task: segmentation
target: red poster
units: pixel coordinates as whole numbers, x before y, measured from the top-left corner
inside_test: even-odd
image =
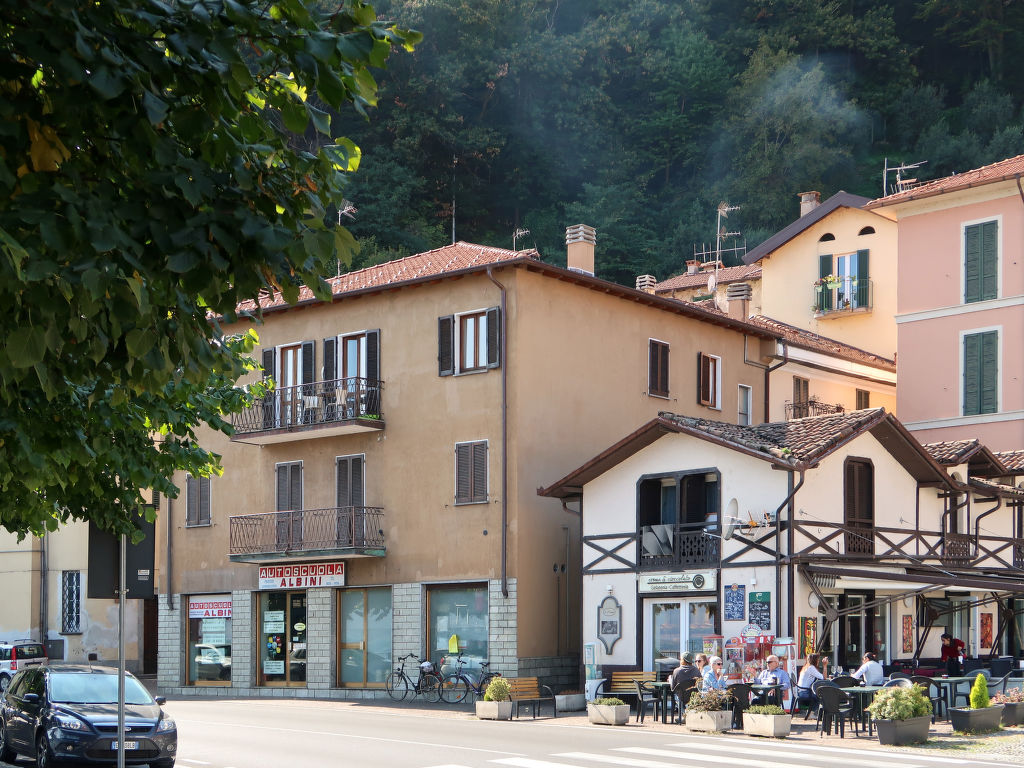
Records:
[[[911,615],[904,615],[902,618],[902,653],[913,653],[913,619]]]
[[[982,613],[980,617],[980,624],[981,628],[980,639],[980,644],[981,648],[992,648],[992,635],[993,613]]]

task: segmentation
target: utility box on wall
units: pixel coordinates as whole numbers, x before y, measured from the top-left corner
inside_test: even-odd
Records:
[[[120,577],[119,570],[119,538],[99,528],[91,521],[89,527],[87,597],[94,599],[116,599]],[[145,599],[155,597],[154,585],[155,549],[154,541],[155,523],[143,520],[140,525],[144,537],[137,545],[128,541],[126,552],[126,586],[128,599]]]

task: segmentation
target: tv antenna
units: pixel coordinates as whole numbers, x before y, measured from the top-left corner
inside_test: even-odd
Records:
[[[903,173],[907,171],[915,169],[927,163],[929,161],[920,161],[916,163],[908,164],[901,164],[898,166],[889,167],[888,162],[888,158],[886,157],[884,162],[883,175],[883,183],[882,196],[903,191],[912,187],[918,183],[917,178],[903,178]],[[895,173],[896,177],[895,184],[890,188],[888,184],[889,173]]]
[[[517,228],[513,234],[513,251],[517,251],[517,240],[520,238],[531,234],[530,230],[525,228]]]
[[[720,202],[716,210],[716,239],[713,247],[702,243],[700,251],[694,244],[694,259],[701,262],[701,269],[713,262],[716,274],[722,262],[722,254],[732,254],[741,260],[746,252],[746,244],[739,245],[723,248],[723,241],[727,238],[735,239],[741,236],[740,232],[727,231],[723,221],[732,212],[740,209],[740,206],[732,206],[725,202]],[[717,275],[713,273],[709,280],[709,292],[714,292],[717,281]]]

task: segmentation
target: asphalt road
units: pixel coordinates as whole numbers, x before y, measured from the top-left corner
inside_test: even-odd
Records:
[[[179,726],[179,768],[313,768],[345,766],[368,768],[587,768],[618,765],[624,768],[671,768],[737,766],[748,768],[827,768],[852,763],[858,768],[972,768],[995,765],[988,761],[860,749],[848,738],[842,746],[689,734],[684,731],[592,726],[579,716],[505,722],[477,721],[470,710],[420,710],[408,707],[381,707],[352,702],[323,702],[292,700],[226,700],[186,699],[169,702],[166,707]],[[24,758],[17,762],[18,768],[33,764]]]

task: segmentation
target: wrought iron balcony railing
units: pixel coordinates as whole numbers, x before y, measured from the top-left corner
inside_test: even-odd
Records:
[[[232,416],[232,423],[238,435],[243,435],[276,430],[298,429],[359,419],[370,420],[382,420],[381,393],[383,386],[382,381],[355,377],[350,377],[279,388],[243,411]]]
[[[363,506],[300,510],[232,516],[229,522],[229,556],[333,553],[339,551],[352,550],[351,554],[374,554],[380,556],[384,555],[383,508]]]
[[[641,527],[639,534],[641,557],[640,567],[644,569],[661,569],[704,567],[718,567],[720,553],[720,539],[717,534],[717,530],[713,533],[706,532],[707,524],[662,524]]]
[[[844,276],[837,280],[824,283],[816,280],[813,286],[812,301],[813,310],[817,314],[823,314],[870,310],[873,305],[873,281],[867,278],[858,278],[851,276]]]
[[[814,398],[804,401],[786,401],[784,407],[786,420],[815,416],[844,413],[845,409],[841,404],[830,404],[822,402]]]

